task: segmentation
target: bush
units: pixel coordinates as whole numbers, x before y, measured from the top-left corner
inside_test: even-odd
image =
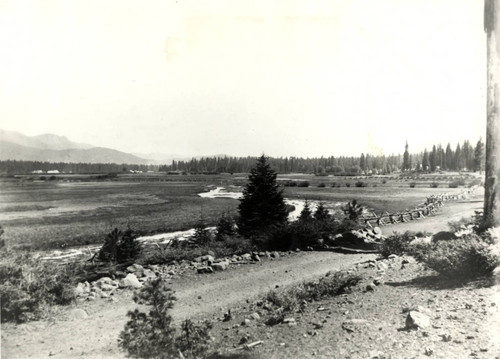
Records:
[[[72,302],[75,298],[74,293],[75,275],[78,271],[78,264],[58,265],[51,263],[44,263],[30,254],[14,255],[8,252],[9,262],[0,264],[1,321],[6,322],[10,321],[23,322],[42,318],[46,307],[57,304],[66,305]]]
[[[198,246],[204,246],[209,244],[212,240],[212,234],[211,234],[209,229],[207,229],[205,221],[201,218],[196,224],[195,228],[195,232],[192,236],[190,242],[193,243]]]
[[[97,258],[102,261],[123,263],[137,259],[141,251],[141,245],[137,240],[137,236],[129,227],[124,233],[116,228],[108,234],[104,241],[103,245],[97,254]]]
[[[350,187],[351,185],[351,184],[347,182],[346,184],[345,182],[346,187]]]
[[[304,301],[317,301],[322,299],[340,295],[347,292],[349,289],[359,283],[362,278],[358,275],[354,275],[338,271],[340,272],[331,272],[317,281],[306,282],[283,291],[271,291],[266,295],[265,299],[272,304],[279,308],[284,312],[290,312],[298,310]]]
[[[170,358],[183,356],[187,358],[193,358],[204,357],[208,349],[210,323],[206,323],[199,327],[187,319],[181,326],[181,335],[176,337],[171,317],[169,313],[176,299],[171,290],[161,278],[158,278],[147,282],[141,290],[135,294],[133,299],[136,303],[145,304],[151,306],[151,310],[147,314],[136,309],[127,313],[130,319],[126,324],[124,329],[119,336],[119,345],[126,350],[131,357],[138,358]]]
[[[355,181],[355,186],[358,187],[366,187],[367,185],[365,182],[361,181],[357,181],[356,183]]]
[[[323,188],[326,187],[325,183],[319,183],[318,186],[319,188]]]
[[[219,219],[216,225],[216,239],[217,241],[221,241],[225,238],[233,235],[236,233],[235,226],[235,222],[233,218],[226,213],[223,213],[221,217]]]
[[[453,279],[469,279],[491,275],[493,271],[500,263],[500,257],[493,247],[496,244],[493,244],[475,234],[471,234],[454,240],[444,241],[440,241],[432,245],[429,251],[423,255],[422,260],[427,266],[440,274]]]
[[[416,237],[414,232],[407,231],[404,233],[395,233],[384,240],[381,247],[381,252],[382,256],[387,257],[392,254],[401,255],[409,254],[413,251],[411,249],[410,242]]]
[[[436,182],[432,182],[430,185],[431,188],[437,188],[439,187],[439,183]]]
[[[416,184],[415,182],[412,182],[409,184],[410,188],[415,188]]]
[[[299,187],[309,187],[310,183],[307,181],[300,181],[302,182],[298,182],[297,185]]]
[[[382,181],[383,184],[386,184],[387,182],[386,178],[385,180],[384,178]]]

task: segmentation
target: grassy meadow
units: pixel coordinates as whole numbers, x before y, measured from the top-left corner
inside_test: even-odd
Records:
[[[40,180],[24,177],[0,179],[0,223],[5,231],[3,237],[10,246],[37,249],[54,248],[99,243],[114,227],[123,228],[129,226],[142,235],[190,229],[202,218],[207,225],[214,225],[223,212],[236,214],[239,201],[228,198],[200,198],[198,194],[216,186],[243,185],[246,181],[246,174],[232,175],[190,175],[182,176],[159,174],[129,174],[106,180],[98,180],[94,178],[59,175],[56,180]],[[361,204],[379,213],[385,211],[396,212],[415,207],[423,202],[428,195],[444,193],[457,193],[463,191],[463,186],[449,189],[448,184],[458,178],[463,178],[467,184],[474,180],[473,175],[423,175],[412,178],[390,177],[324,177],[300,174],[279,176],[278,181],[309,182],[309,187],[284,187],[285,198],[345,202],[355,199]],[[431,188],[430,183],[438,183],[437,188]],[[363,182],[361,187],[356,186],[356,182]]]

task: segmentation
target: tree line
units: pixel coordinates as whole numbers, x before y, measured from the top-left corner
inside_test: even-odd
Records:
[[[410,154],[407,142],[403,155],[374,155],[362,153],[359,157],[336,156],[307,158],[297,157],[280,157],[268,158],[269,163],[279,174],[290,173],[313,173],[317,175],[329,175],[389,174],[399,170],[406,171],[429,171],[433,172],[437,170],[464,171],[482,171],[484,167],[484,144],[480,138],[476,145],[472,146],[468,140],[457,144],[454,150],[449,142],[445,148],[440,144],[434,145],[430,151],[426,149],[420,153]],[[224,173],[248,173],[254,165],[257,157],[243,157],[219,156],[196,158],[185,161],[179,161],[173,160],[171,164],[157,165],[136,165],[105,163],[101,164],[89,163],[56,163],[36,161],[24,161],[8,160],[0,161],[0,173],[12,174],[29,173],[40,170],[46,172],[50,170],[57,170],[64,173],[123,173],[131,171],[157,171],[171,173],[213,174]]]

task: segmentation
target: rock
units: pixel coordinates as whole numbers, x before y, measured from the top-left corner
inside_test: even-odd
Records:
[[[405,257],[404,259],[403,257],[402,264],[410,264],[415,262],[413,258],[409,257]]]
[[[425,355],[430,356],[432,356],[434,353],[433,349],[429,347],[428,346],[425,350]]]
[[[221,262],[213,263],[211,266],[214,271],[223,271],[227,269],[229,265],[229,263],[224,261]]]
[[[144,269],[142,265],[138,264],[133,264],[126,268],[126,269],[129,273],[142,272]]]
[[[378,277],[373,280],[373,284],[378,285],[376,286],[383,285],[384,283],[386,282],[384,282],[382,277]]]
[[[120,287],[125,288],[129,287],[138,289],[142,287],[142,285],[139,281],[136,275],[132,273],[129,273],[126,277],[120,280],[119,285]]]
[[[417,329],[421,328],[422,329],[427,328],[431,326],[431,322],[430,317],[425,314],[415,311],[410,311],[407,316],[406,319],[406,329]]]
[[[80,320],[88,318],[88,314],[85,310],[78,308],[77,308],[69,311],[68,316],[72,319],[80,319]]]
[[[374,227],[372,230],[375,235],[382,235],[382,229],[381,231],[380,227]]]
[[[387,270],[388,268],[387,264],[383,262],[378,262],[377,265],[377,269],[380,270]]]
[[[257,320],[258,320],[260,319],[260,315],[256,312],[255,312],[250,315],[250,319]]]
[[[388,256],[388,260],[389,259],[393,260],[398,258],[398,255],[394,254],[392,254]]]
[[[270,254],[272,258],[279,258],[280,256],[279,252],[275,251]]]
[[[255,261],[259,262],[260,260],[260,258],[258,254],[254,253],[252,257],[252,260]]]
[[[283,323],[285,324],[294,323],[296,322],[295,319],[296,318],[290,317],[286,318],[284,318],[282,322]]]
[[[214,256],[210,255],[203,255],[205,256],[201,256],[194,259],[194,261],[200,263],[205,262],[209,262],[213,263],[215,260]]]
[[[77,297],[82,296],[90,292],[90,284],[87,282],[82,282],[78,283],[76,288],[75,289],[75,294]]]
[[[371,283],[366,286],[366,291],[375,291],[376,287],[377,286],[373,283]]]
[[[149,279],[157,278],[156,277],[155,271],[154,273],[151,269],[150,269],[144,269],[143,273],[143,277],[145,277]]]
[[[208,273],[213,273],[213,268],[210,266],[205,266],[197,268],[197,273],[201,274]]]
[[[110,292],[116,289],[116,287],[112,285],[104,283],[102,283],[100,287],[101,290],[105,292]]]
[[[209,256],[215,257],[215,252],[214,252],[210,250],[208,250],[207,253],[208,257]]]
[[[241,254],[241,258],[244,260],[247,260],[248,261],[252,259],[252,255],[250,253],[246,253],[242,255]]]
[[[243,322],[241,324],[242,326],[246,326],[250,325],[251,321],[249,320],[251,319],[245,318]]]

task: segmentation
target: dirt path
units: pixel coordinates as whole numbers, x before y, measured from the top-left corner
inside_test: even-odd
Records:
[[[332,270],[350,267],[355,263],[376,257],[372,255],[346,255],[328,252],[303,252],[274,260],[239,266],[229,270],[208,275],[201,275],[178,279],[172,282],[172,288],[176,291],[177,301],[172,314],[175,320],[181,320],[190,317],[200,317],[221,316],[229,307],[253,298],[277,286],[287,286],[322,275]],[[8,324],[2,327],[2,358],[44,358],[50,356],[58,358],[123,358],[124,354],[117,348],[117,338],[126,321],[126,312],[136,307],[131,298],[131,292],[127,291],[117,295],[118,302],[97,301],[80,303],[77,307],[86,310],[89,315],[86,319],[71,319],[71,308],[63,308],[56,321],[47,321],[35,322],[19,325]]]
[[[173,311],[174,319],[178,321],[188,317],[220,317],[228,308],[256,297],[278,286],[289,286],[305,280],[321,276],[329,271],[350,267],[355,263],[376,257],[373,255],[348,255],[326,252],[309,252],[295,254],[275,260],[268,260],[255,264],[241,265],[222,272],[206,275],[187,276],[174,280],[171,284],[176,293],[178,300]],[[52,321],[33,322],[20,325],[2,324],[2,358],[44,358],[48,357],[63,358],[125,358],[124,353],[117,347],[117,338],[127,319],[126,312],[136,307],[132,300],[132,291],[124,291],[115,296],[114,302],[101,300],[81,303],[69,308],[57,308]],[[478,191],[467,201],[447,202],[438,215],[409,223],[383,227],[384,234],[409,230],[434,232],[448,229],[447,222],[475,214],[473,210],[482,209],[482,191]],[[82,319],[72,317],[75,308],[84,309],[88,314],[88,318]]]

